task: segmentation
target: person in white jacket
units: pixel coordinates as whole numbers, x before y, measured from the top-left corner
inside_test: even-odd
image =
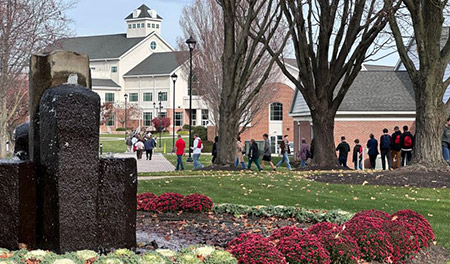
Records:
[[[196,134],[194,134],[194,140],[193,147],[190,148],[193,150],[193,170],[200,169],[198,168],[203,168],[203,165],[198,161],[201,154],[202,148],[203,150],[203,145],[200,137]]]

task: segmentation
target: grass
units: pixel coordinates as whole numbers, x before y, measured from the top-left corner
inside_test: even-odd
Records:
[[[103,146],[103,153],[110,153],[108,152],[117,153],[124,153],[127,149],[125,142],[124,135],[112,135],[102,134],[100,137],[100,142]],[[161,136],[166,137],[161,139],[161,148],[159,148],[159,135],[158,140],[157,147],[155,148],[155,152],[162,153],[165,151],[166,153],[170,153],[172,149],[172,138],[170,134],[166,133]],[[183,137],[186,141],[188,137]]]
[[[419,212],[429,220],[434,230],[439,244],[450,250],[450,228],[448,219],[450,219],[450,189],[435,189],[402,187],[347,185],[329,184],[309,181],[304,179],[306,173],[302,172],[286,173],[252,173],[244,172],[236,174],[225,172],[216,172],[216,176],[179,178],[144,181],[139,182],[139,193],[146,192],[152,192],[158,194],[165,192],[178,192],[183,194],[202,193],[211,197],[215,203],[234,203],[250,205],[287,205],[313,209],[323,209],[327,210],[340,209],[352,212],[357,212],[361,210],[374,208],[391,213],[403,209],[409,209]]]

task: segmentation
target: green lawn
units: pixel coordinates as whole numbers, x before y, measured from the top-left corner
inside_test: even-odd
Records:
[[[107,152],[118,153],[122,153],[126,151],[127,147],[125,143],[124,135],[110,135],[102,134],[100,137],[100,142],[103,146],[103,153],[109,153]],[[159,133],[158,136],[158,140],[157,147],[154,151],[160,153],[166,152],[164,153],[170,153],[172,149],[172,142],[173,144],[172,137],[167,133],[162,136],[167,138],[161,138],[161,148],[159,148],[160,144],[159,143]],[[187,140],[188,137],[183,136],[183,139]]]
[[[165,192],[178,192],[183,194],[202,193],[209,196],[217,203],[234,203],[250,205],[289,205],[312,209],[340,209],[352,212],[374,208],[391,213],[403,209],[409,209],[419,212],[429,220],[435,232],[439,244],[450,250],[450,189],[436,189],[375,186],[360,186],[329,184],[308,181],[304,179],[305,173],[296,172],[292,173],[242,173],[236,174],[225,172],[216,172],[216,176],[206,177],[194,177],[143,181],[139,181],[139,193],[146,192],[152,192],[158,194]]]

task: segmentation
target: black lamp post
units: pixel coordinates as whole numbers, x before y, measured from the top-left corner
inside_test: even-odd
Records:
[[[161,101],[161,96],[162,92],[158,92],[158,96],[159,106],[157,109],[158,109],[159,123],[160,134],[159,141],[159,148],[161,148],[162,132],[162,121],[161,110],[163,107]],[[154,108],[156,108],[156,104],[154,101]]]
[[[192,38],[192,35],[190,38],[186,40],[187,45],[188,44],[190,55],[190,63],[189,84],[189,156],[187,160],[187,162],[193,162],[192,155],[191,157],[192,151],[192,144],[193,146],[192,137],[192,76],[192,52],[196,45],[196,40]]]
[[[173,146],[172,150],[174,153],[175,149],[175,86],[177,79],[178,76],[174,73],[171,76],[171,77],[173,81],[173,122]]]
[[[125,139],[127,135],[127,104],[128,94],[126,94],[124,95],[125,101],[125,132],[126,130],[125,135]]]

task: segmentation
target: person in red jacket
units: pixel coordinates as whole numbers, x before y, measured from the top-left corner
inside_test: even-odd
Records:
[[[182,139],[181,135],[178,135],[178,139],[176,142],[175,146],[176,150],[177,160],[176,171],[178,171],[181,165],[181,169],[183,172],[184,168],[182,158],[182,157],[184,154],[184,152],[186,145],[185,141]]]

